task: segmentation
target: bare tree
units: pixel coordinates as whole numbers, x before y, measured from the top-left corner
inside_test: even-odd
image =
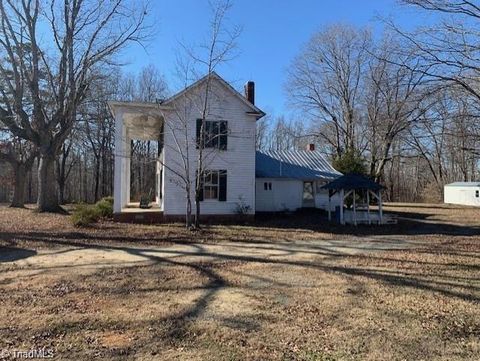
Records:
[[[416,48],[418,57],[429,67],[417,70],[432,78],[447,84],[457,84],[480,101],[480,93],[478,85],[478,81],[480,74],[480,54],[478,26],[480,22],[480,5],[475,1],[418,0],[403,0],[404,3],[442,16],[442,20],[435,25],[422,27],[412,33],[404,31],[391,22],[389,24],[394,30]]]
[[[413,51],[405,51],[399,55],[395,50],[402,46],[389,35],[374,52],[369,63],[369,68],[365,76],[366,91],[365,96],[365,102],[367,121],[366,125],[368,137],[367,145],[370,156],[370,174],[377,182],[382,178],[385,165],[392,159],[391,149],[397,137],[423,116],[428,106],[424,99],[429,90],[424,85],[424,73],[415,71],[421,66]]]
[[[210,2],[212,16],[210,20],[208,39],[205,43],[196,47],[192,47],[182,44],[185,55],[184,59],[179,59],[179,73],[185,85],[199,78],[199,74],[206,74],[203,83],[196,94],[182,96],[175,106],[177,123],[166,125],[174,135],[175,143],[174,147],[181,160],[179,165],[172,167],[178,178],[179,184],[185,191],[186,205],[186,223],[190,228],[192,208],[191,191],[194,191],[195,214],[194,221],[195,228],[200,228],[201,199],[203,179],[208,165],[217,154],[216,150],[206,148],[206,142],[216,141],[210,138],[206,128],[206,120],[217,111],[212,104],[218,104],[219,98],[214,83],[215,71],[221,66],[236,56],[237,42],[241,32],[241,28],[237,26],[229,26],[227,16],[232,6],[231,0],[219,0]],[[190,132],[192,110],[200,121],[198,132]],[[226,128],[223,132],[229,132]],[[191,159],[196,156],[196,160]]]
[[[32,167],[37,154],[35,147],[30,143],[14,137],[0,143],[0,164],[3,162],[10,164],[13,171],[14,179],[14,191],[12,200],[10,206],[12,207],[23,208],[25,203],[26,176]]]
[[[318,136],[332,147],[337,155],[341,155],[344,150],[357,148],[356,133],[360,115],[358,111],[362,87],[362,76],[366,63],[371,41],[369,32],[344,25],[334,25],[314,35],[298,57],[293,61],[286,88],[286,92],[293,105],[303,111],[306,116],[318,125]]]
[[[40,211],[56,211],[60,210],[55,184],[54,166],[56,157],[66,139],[69,135],[77,118],[78,107],[84,101],[91,81],[92,71],[103,64],[114,62],[113,58],[127,43],[144,41],[146,28],[145,21],[147,12],[145,6],[131,3],[126,0],[101,1],[76,0],[66,1],[61,3],[54,0],[47,6],[37,0],[1,0],[0,5],[0,51],[7,60],[0,67],[0,73],[4,81],[1,92],[5,106],[0,108],[0,118],[14,135],[33,143],[39,150],[38,195],[37,206]],[[41,23],[48,24],[52,35],[50,43],[43,40],[40,29]],[[29,101],[25,101],[28,94]]]

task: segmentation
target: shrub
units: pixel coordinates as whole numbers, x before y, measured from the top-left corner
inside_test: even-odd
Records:
[[[92,223],[97,222],[101,215],[98,207],[95,205],[79,204],[73,212],[72,217],[72,223],[76,226],[86,226]]]
[[[103,198],[94,205],[97,209],[101,217],[108,218],[112,217],[113,213],[113,198],[111,197],[107,197]]]
[[[236,204],[236,208],[235,212],[240,215],[244,215],[249,214],[250,210],[251,210],[251,206],[247,204],[242,195],[238,197],[239,201]]]
[[[367,175],[367,168],[365,164],[365,160],[359,152],[355,150],[351,149],[346,151],[339,157],[335,158],[332,164],[335,169],[340,172],[344,174],[354,173],[358,174]]]

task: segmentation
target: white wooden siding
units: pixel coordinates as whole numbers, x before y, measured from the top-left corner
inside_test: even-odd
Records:
[[[256,121],[255,116],[246,114],[250,109],[222,84],[216,80],[212,80],[214,89],[207,120],[228,120],[228,138],[227,151],[219,150],[205,149],[208,159],[205,169],[218,170],[227,170],[227,201],[204,200],[201,204],[201,214],[234,214],[241,196],[245,203],[250,207],[250,213],[255,214],[255,127]],[[164,151],[166,167],[164,171],[164,197],[163,210],[166,215],[180,215],[185,214],[185,192],[181,181],[174,171],[183,174],[181,154],[178,150],[177,141],[184,152],[186,148],[183,127],[178,125],[181,119],[188,119],[188,134],[190,154],[190,177],[194,183],[198,152],[195,146],[196,128],[196,119],[202,117],[197,102],[188,100],[188,112],[179,116],[174,112],[165,112],[165,147]],[[181,108],[187,100],[179,98],[177,108]],[[194,192],[192,188],[192,206],[193,208]],[[195,94],[190,94],[189,98],[194,100]]]
[[[294,211],[297,209],[302,207],[303,181],[299,180],[278,179],[258,178],[256,181],[256,208],[257,212],[265,212]],[[272,190],[264,190],[264,182],[272,182]]]
[[[256,212],[269,212],[294,211],[302,207],[303,199],[303,181],[301,180],[270,178],[256,178]],[[315,198],[315,206],[316,208],[328,210],[328,191],[321,191],[319,194],[314,186]],[[331,210],[334,211],[336,206],[340,205],[340,198],[336,193],[331,200]],[[265,190],[264,183],[272,183],[272,189]]]

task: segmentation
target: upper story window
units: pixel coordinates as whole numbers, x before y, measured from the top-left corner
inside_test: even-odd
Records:
[[[228,121],[216,121],[204,120],[204,143],[204,148],[213,148],[223,150],[227,150],[228,130]],[[196,128],[196,132],[197,146],[200,145],[200,136],[202,123],[202,119],[197,119]]]
[[[480,197],[480,191],[478,190],[476,190],[475,193],[475,197],[478,198]]]
[[[264,189],[265,191],[270,190],[272,190],[272,182],[264,182]]]

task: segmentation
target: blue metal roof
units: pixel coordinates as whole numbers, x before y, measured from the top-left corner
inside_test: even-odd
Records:
[[[321,187],[325,189],[336,190],[372,190],[376,191],[380,190],[384,187],[368,178],[362,175],[358,174],[347,174],[337,178],[331,182]]]
[[[445,186],[449,186],[466,187],[480,187],[480,182],[455,182],[453,183],[448,184]]]
[[[256,178],[283,178],[309,180],[320,179],[324,179],[331,180],[343,175],[332,167],[318,151],[297,151],[274,151],[256,152]]]

